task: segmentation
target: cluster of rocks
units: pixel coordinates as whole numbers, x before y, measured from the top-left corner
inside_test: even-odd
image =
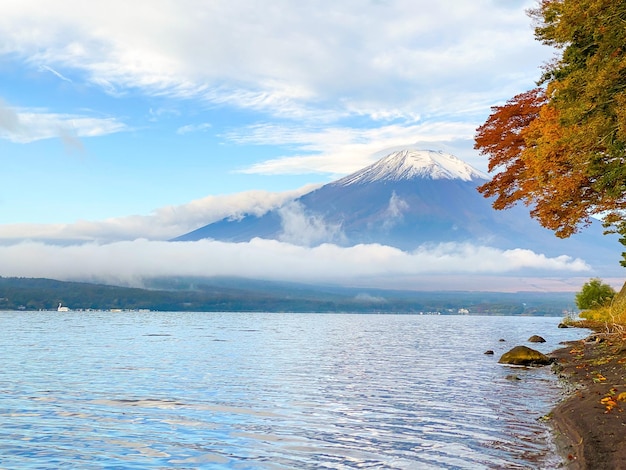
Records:
[[[526,346],[516,346],[501,356],[498,362],[503,364],[507,364],[523,366],[538,366],[551,364],[554,361],[549,357],[542,353]],[[545,339],[537,335],[533,335],[527,340],[532,343],[541,343],[545,342]],[[484,353],[486,354],[493,355],[495,351],[489,350]]]

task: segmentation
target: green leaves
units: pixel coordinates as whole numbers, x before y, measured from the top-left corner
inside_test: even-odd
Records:
[[[597,278],[593,278],[588,282],[583,285],[582,289],[575,297],[576,304],[579,309],[588,309],[596,307],[600,307],[608,304],[616,294],[615,290],[609,285]]]

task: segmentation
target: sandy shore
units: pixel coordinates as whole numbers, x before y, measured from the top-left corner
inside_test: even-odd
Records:
[[[550,354],[556,361],[553,367],[568,389],[568,397],[553,410],[550,416],[550,421],[556,434],[557,445],[565,460],[564,469],[626,469],[626,337],[621,334],[608,335],[596,332],[589,339],[567,343],[565,347]]]

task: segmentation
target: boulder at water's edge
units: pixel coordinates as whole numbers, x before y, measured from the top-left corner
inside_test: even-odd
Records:
[[[547,341],[542,337],[538,335],[533,335],[527,340],[530,342],[539,343],[543,343]]]
[[[549,357],[540,352],[525,346],[517,346],[506,353],[502,355],[498,362],[504,364],[521,365],[525,366],[542,365],[550,364],[552,361]]]

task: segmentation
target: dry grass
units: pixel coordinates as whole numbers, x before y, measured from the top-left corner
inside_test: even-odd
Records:
[[[623,334],[626,330],[626,298],[624,289],[613,299],[609,305],[598,307],[581,312],[580,317],[584,319],[582,322],[578,322],[578,326],[591,328],[597,331],[605,330],[608,333],[619,333]],[[579,324],[587,322],[587,325]]]
[[[579,327],[591,329],[597,332],[616,333],[623,337],[626,333],[626,282],[621,289],[612,299],[609,304],[592,308],[581,312],[579,316],[582,320],[565,319],[564,323]]]

